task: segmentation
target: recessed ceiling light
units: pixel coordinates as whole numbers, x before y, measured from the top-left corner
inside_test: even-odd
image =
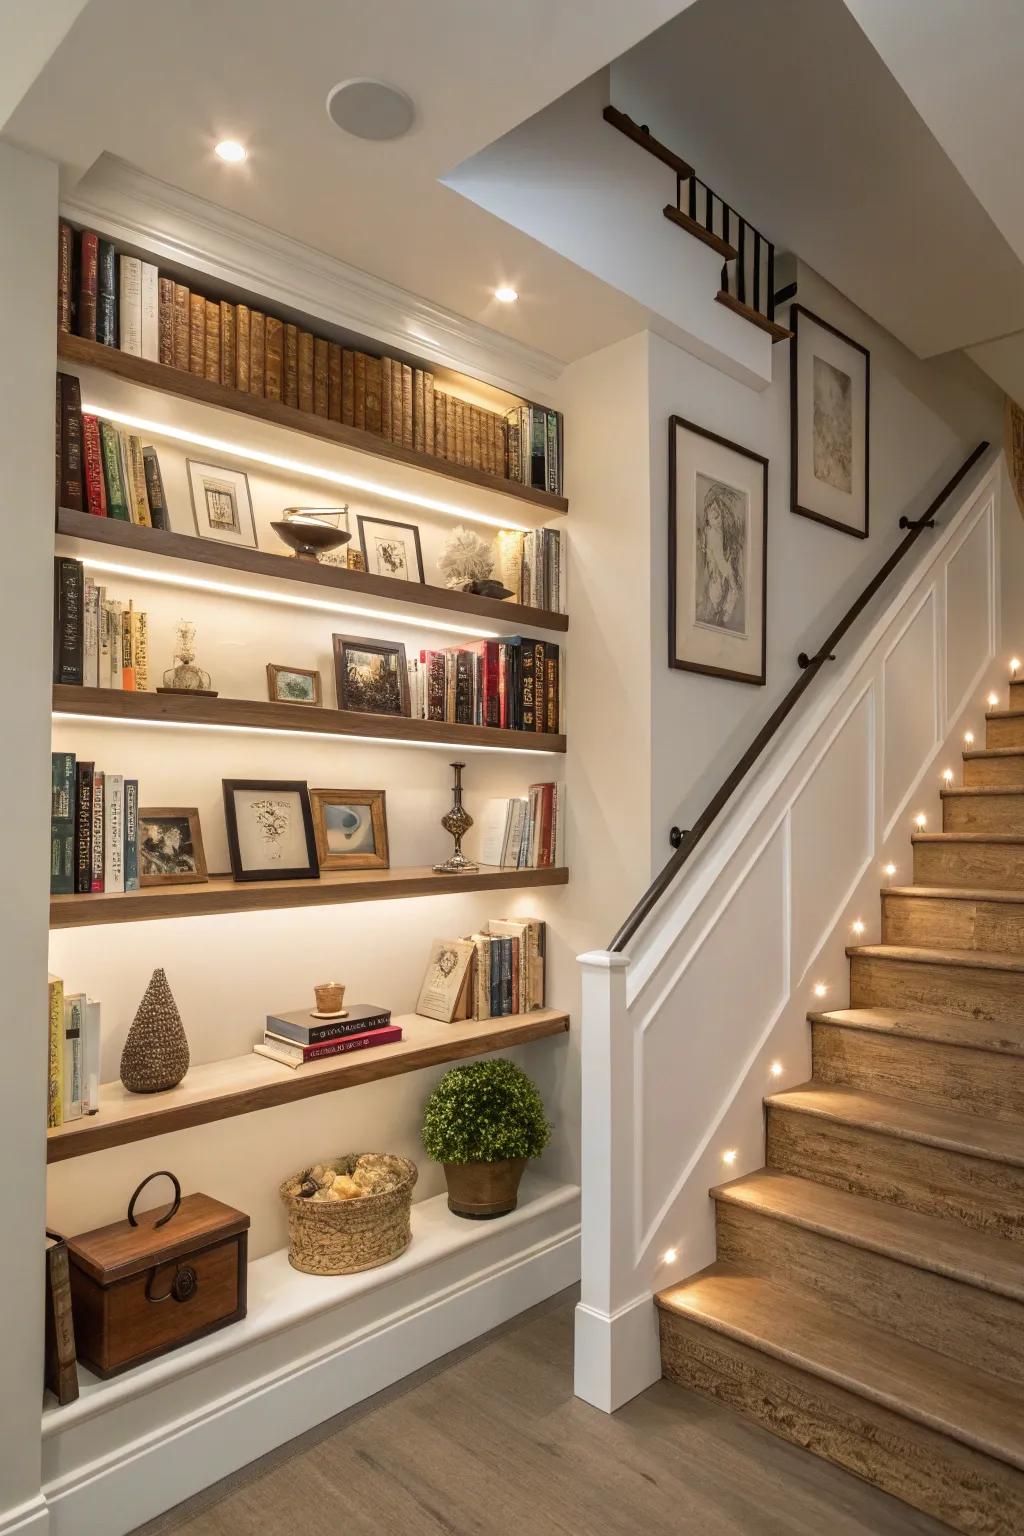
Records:
[[[414,120],[415,110],[413,102],[403,91],[382,81],[363,78],[354,78],[337,84],[327,95],[326,107],[329,117],[341,130],[363,139],[377,141],[394,140],[408,132]]]
[[[517,291],[510,286],[504,285],[497,287],[494,291],[494,296],[500,303],[509,304],[516,302],[519,296]]]
[[[218,143],[215,147],[215,153],[224,161],[230,163],[241,163],[247,159],[247,151],[242,144],[233,140],[227,139]]]

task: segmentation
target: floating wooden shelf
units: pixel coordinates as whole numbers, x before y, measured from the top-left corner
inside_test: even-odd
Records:
[[[551,1009],[532,1013],[483,1021],[470,1020],[445,1025],[416,1015],[396,1016],[393,1022],[402,1026],[405,1038],[397,1044],[374,1047],[292,1069],[252,1053],[191,1068],[182,1084],[166,1092],[142,1095],[129,1093],[120,1082],[101,1085],[99,1112],[47,1132],[47,1160],[51,1163],[105,1149],[449,1062],[480,1055],[568,1031],[569,1016]]]
[[[496,493],[530,505],[546,515],[568,512],[567,498],[529,487],[473,467],[456,465],[421,451],[409,449],[371,433],[287,406],[283,402],[250,395],[204,378],[67,333],[58,334],[58,357],[66,363],[96,368],[134,383],[298,431],[313,437],[381,459],[414,467],[452,481]]]
[[[57,533],[126,550],[179,559],[202,565],[248,572],[262,576],[443,610],[501,620],[523,627],[567,631],[569,619],[564,614],[420,583],[408,582],[306,561],[263,550],[240,548],[195,536],[151,529],[116,519],[96,517],[88,513],[61,508],[57,517]]]
[[[147,887],[137,891],[52,896],[50,903],[50,929],[309,906],[568,884],[567,868],[518,869],[483,867],[473,874],[438,874],[428,867],[398,867],[385,870],[322,873],[318,879],[248,881],[237,883],[228,875],[216,875],[201,884]]]
[[[442,745],[483,747],[507,750],[565,753],[565,735],[465,725],[296,704],[172,693],[138,692],[59,685],[53,687],[53,711],[141,723],[164,722],[193,726],[224,725],[245,729],[310,732],[333,736],[351,736]]]

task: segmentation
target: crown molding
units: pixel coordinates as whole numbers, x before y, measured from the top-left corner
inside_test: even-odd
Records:
[[[251,220],[145,174],[116,157],[103,154],[90,172],[61,201],[62,214],[127,244],[142,247],[158,256],[311,315],[526,397],[541,398],[565,368],[563,362]]]

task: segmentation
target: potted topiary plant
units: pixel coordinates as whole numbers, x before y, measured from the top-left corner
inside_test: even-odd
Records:
[[[422,1140],[429,1157],[443,1165],[447,1181],[449,1209],[468,1218],[490,1218],[508,1213],[516,1208],[519,1185],[527,1160],[539,1156],[548,1142],[551,1131],[538,1090],[529,1077],[510,1060],[496,1058],[454,1067],[443,1076],[426,1103]]]

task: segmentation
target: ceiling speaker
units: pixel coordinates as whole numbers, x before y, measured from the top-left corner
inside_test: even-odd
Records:
[[[413,102],[404,92],[382,81],[359,78],[341,82],[330,91],[327,98],[327,112],[332,121],[345,132],[367,140],[385,141],[403,136],[412,126],[415,114]]]

